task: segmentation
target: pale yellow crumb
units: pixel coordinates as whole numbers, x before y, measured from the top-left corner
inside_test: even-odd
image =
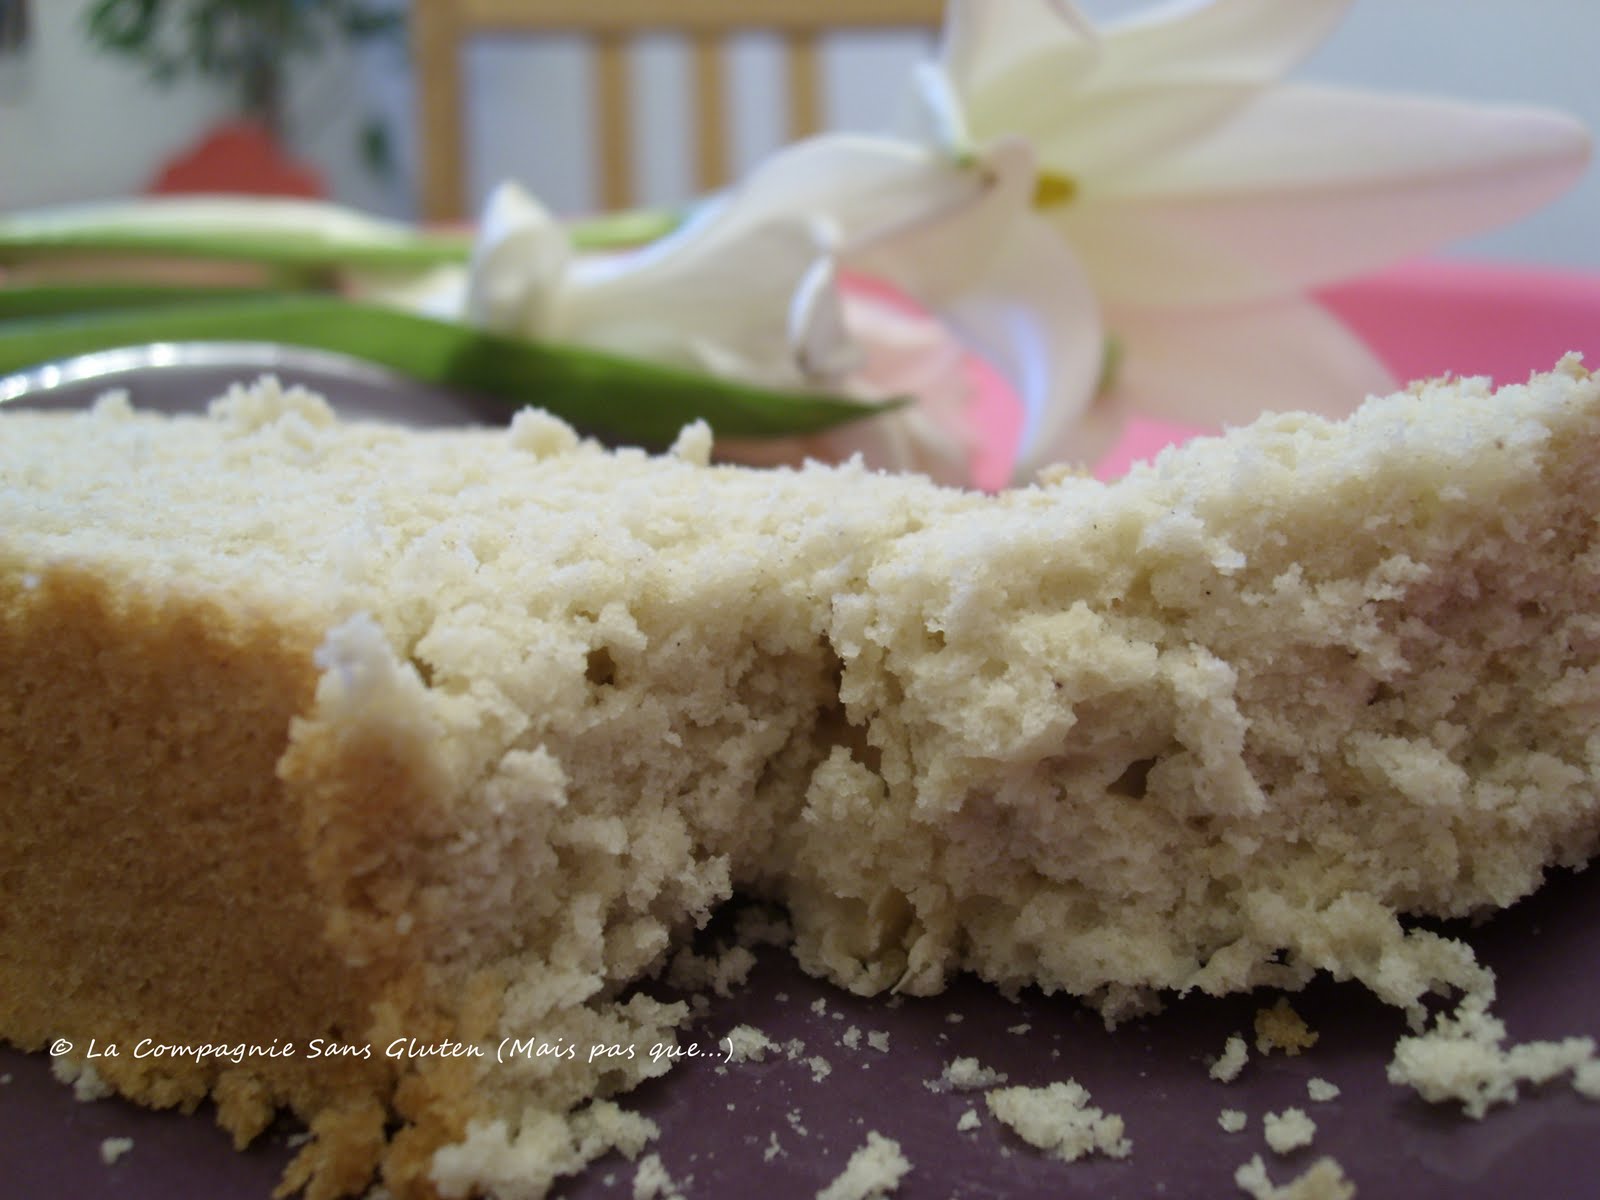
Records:
[[[1506,1045],[1507,1032],[1503,1023],[1488,1011],[1484,999],[1470,996],[1452,1013],[1439,1016],[1428,1031],[1400,1039],[1386,1071],[1389,1082],[1410,1086],[1429,1102],[1457,1101],[1469,1117],[1482,1118],[1492,1106],[1517,1101],[1523,1084],[1542,1085],[1570,1072],[1577,1090],[1592,1096],[1600,1086],[1594,1039],[1588,1036]]]
[[[1226,1108],[1220,1111],[1218,1117],[1218,1124],[1225,1132],[1232,1133],[1242,1132],[1247,1124],[1247,1114],[1241,1110]]]
[[[867,1134],[866,1144],[854,1152],[843,1172],[817,1194],[817,1200],[874,1200],[894,1192],[911,1168],[911,1164],[902,1153],[899,1143],[874,1131]]]
[[[109,1097],[114,1091],[105,1081],[92,1063],[61,1056],[51,1059],[51,1072],[59,1082],[71,1086],[75,1099],[81,1102],[90,1102]]]
[[[1266,1054],[1276,1049],[1294,1057],[1315,1045],[1319,1035],[1311,1030],[1286,997],[1280,996],[1272,1007],[1259,1009],[1255,1016],[1254,1025],[1256,1037],[1255,1045],[1258,1052]]]
[[[113,1164],[125,1155],[132,1151],[135,1143],[131,1137],[108,1137],[101,1141],[99,1151],[102,1161],[108,1165]]]
[[[1335,1083],[1319,1077],[1313,1077],[1307,1080],[1307,1088],[1308,1098],[1315,1102],[1328,1102],[1337,1098],[1341,1094],[1341,1090]]]
[[[725,1040],[729,1045],[728,1060],[732,1062],[754,1061],[759,1062],[764,1060],[769,1051],[780,1049],[763,1031],[747,1024],[742,1024],[731,1028],[725,1036]]]
[[[1358,1194],[1355,1185],[1346,1177],[1340,1164],[1331,1157],[1320,1157],[1303,1173],[1283,1185],[1273,1185],[1260,1155],[1256,1155],[1234,1172],[1236,1185],[1254,1200],[1350,1200]]]
[[[991,1068],[981,1065],[975,1057],[959,1057],[944,1065],[940,1082],[956,1090],[974,1090],[988,1088],[1006,1081],[1006,1075]]]
[[[641,1158],[636,1165],[632,1187],[633,1200],[683,1200],[683,1194],[679,1186],[668,1173],[658,1154],[652,1153]]]
[[[1131,1141],[1126,1137],[1123,1119],[1091,1105],[1088,1091],[1074,1081],[1068,1079],[1037,1088],[1017,1087],[991,1090],[984,1096],[991,1113],[1030,1144],[1070,1163],[1095,1152],[1113,1158],[1126,1158],[1131,1151]]]
[[[1232,1034],[1225,1043],[1223,1052],[1209,1068],[1210,1077],[1221,1082],[1231,1082],[1237,1078],[1242,1071],[1248,1059],[1248,1049],[1243,1037]]]
[[[1600,1061],[1592,1060],[1579,1065],[1573,1073],[1573,1088],[1586,1098],[1600,1100]]]
[[[1280,1113],[1267,1112],[1263,1117],[1263,1132],[1268,1145],[1276,1154],[1286,1154],[1311,1144],[1314,1139],[1316,1128],[1315,1122],[1302,1110],[1291,1106]]]

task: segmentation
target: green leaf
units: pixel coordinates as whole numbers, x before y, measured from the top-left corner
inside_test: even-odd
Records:
[[[352,354],[426,382],[497,397],[511,409],[537,405],[588,430],[657,445],[669,442],[686,422],[703,417],[720,435],[742,437],[770,437],[815,432],[896,407],[810,393],[767,390],[571,346],[546,344],[497,335],[380,306],[351,303],[332,298],[298,296],[154,308],[136,312],[91,313],[72,318],[0,322],[0,375],[85,352],[159,341],[268,341]]]

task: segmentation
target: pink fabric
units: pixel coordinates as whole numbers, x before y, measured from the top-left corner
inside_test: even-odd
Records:
[[[1324,291],[1319,298],[1372,348],[1400,383],[1442,375],[1488,375],[1498,384],[1515,382],[1549,368],[1567,351],[1582,352],[1591,365],[1600,366],[1600,274],[1457,261],[1423,260]],[[978,414],[986,441],[973,466],[978,485],[992,488],[1004,484],[1019,425],[1014,403],[992,373],[983,372]],[[1132,420],[1120,442],[1095,469],[1100,478],[1113,478],[1172,442],[1180,442],[1205,430],[1149,421]]]

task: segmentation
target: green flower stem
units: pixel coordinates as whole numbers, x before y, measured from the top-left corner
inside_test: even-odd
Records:
[[[499,398],[510,408],[539,406],[588,430],[656,446],[669,442],[684,424],[701,417],[720,435],[732,437],[777,437],[816,432],[897,407],[899,403],[867,404],[832,396],[765,389],[571,346],[547,344],[498,335],[389,308],[317,295],[213,301],[0,322],[0,375],[90,351],[161,341],[250,340],[298,345],[354,355],[425,382]]]
[[[266,231],[234,232],[136,229],[123,226],[87,225],[43,230],[10,227],[0,218],[0,266],[62,258],[150,258],[225,261],[309,271],[331,270],[343,267],[423,270],[453,263],[465,263],[470,253],[471,239],[468,233],[418,233],[405,238],[363,240],[327,238],[305,231]]]
[[[101,283],[49,284],[0,288],[0,322],[16,320],[73,316],[88,313],[179,305],[267,298],[284,294],[274,290],[227,286],[134,284],[136,283]]]
[[[182,259],[231,262],[279,269],[290,279],[322,287],[326,273],[344,269],[376,269],[401,272],[419,272],[441,266],[466,264],[470,256],[473,236],[469,230],[419,231],[402,236],[361,239],[347,236],[325,237],[312,230],[245,230],[233,231],[137,228],[124,224],[84,223],[41,228],[0,218],[0,266],[65,259]],[[640,245],[666,235],[681,223],[682,213],[638,210],[585,219],[568,226],[576,247],[595,251]]]
[[[569,224],[568,229],[575,246],[581,250],[624,249],[643,245],[661,238],[675,231],[684,221],[685,213],[657,210],[630,210],[585,218]]]

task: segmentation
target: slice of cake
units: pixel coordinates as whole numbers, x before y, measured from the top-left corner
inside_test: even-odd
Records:
[[[396,1196],[533,1195],[611,1146],[639,1154],[652,1130],[608,1099],[657,1071],[684,1009],[629,990],[736,889],[786,903],[802,964],[859,992],[933,992],[957,971],[1083,995],[1114,1020],[1163,990],[1295,987],[1322,969],[1414,1010],[1430,988],[1489,989],[1466,946],[1404,928],[1403,913],[1460,914],[1507,904],[1596,849],[1600,734],[1600,385],[1572,359],[1522,388],[1440,383],[1370,403],[1344,425],[1287,415],[1181,449],[1111,487],[1076,477],[989,498],[848,467],[769,471],[707,466],[709,437],[693,427],[667,457],[605,452],[534,411],[502,430],[421,433],[336,422],[321,401],[266,385],[234,391],[205,419],[134,415],[113,400],[81,415],[0,414],[0,1034],[30,1049],[66,1036],[107,1085],[146,1104],[193,1106],[208,1095],[241,1143],[287,1106],[313,1131],[287,1182],[321,1198],[359,1191],[380,1177]]]

